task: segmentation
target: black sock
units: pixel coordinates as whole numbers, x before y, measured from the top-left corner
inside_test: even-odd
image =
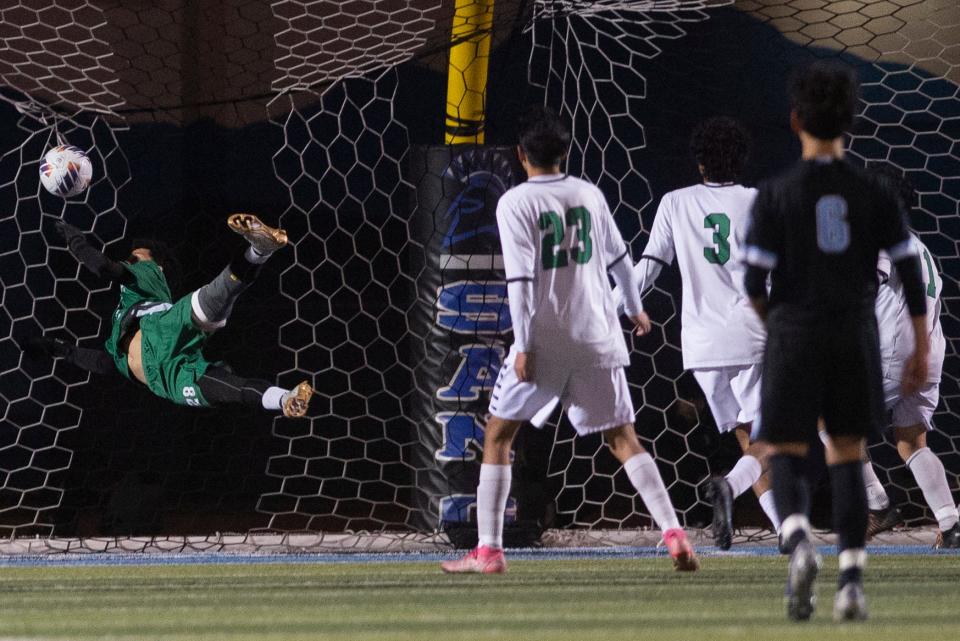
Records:
[[[865,547],[866,532],[868,516],[867,500],[863,477],[862,462],[857,461],[829,466],[833,508],[833,527],[838,539],[838,550],[841,554],[847,549],[859,550]],[[841,587],[851,581],[860,582],[863,570],[859,567],[850,567],[841,572],[839,582]]]
[[[851,567],[840,572],[838,580],[838,587],[842,588],[849,583],[862,583],[862,567]]]
[[[213,406],[232,405],[242,405],[253,408],[262,408],[262,398],[264,394],[271,385],[268,381],[241,377],[224,367],[211,365],[197,382],[204,397]]]
[[[789,516],[795,514],[807,515],[809,508],[809,490],[806,478],[806,462],[803,457],[781,454],[771,456],[769,466],[776,509],[781,519],[785,519]],[[790,550],[806,535],[801,530],[792,534],[790,540],[783,542],[786,549]]]

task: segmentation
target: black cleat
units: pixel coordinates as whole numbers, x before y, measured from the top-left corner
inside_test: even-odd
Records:
[[[728,550],[732,546],[733,526],[733,497],[729,482],[722,476],[711,476],[707,490],[707,496],[712,502],[713,512],[712,531],[715,544],[720,550]]]
[[[813,544],[808,539],[803,539],[796,546],[790,558],[785,596],[788,618],[797,621],[804,621],[810,618],[815,608],[816,599],[815,590],[815,583],[821,564],[821,558]]]
[[[866,532],[866,536],[868,540],[877,534],[892,529],[903,521],[902,513],[899,507],[891,504],[886,508],[875,510],[869,510],[868,515],[868,523]]]
[[[867,619],[868,615],[865,598],[862,585],[858,582],[849,582],[837,591],[835,598],[833,612],[833,618],[835,622],[856,621],[861,621]]]
[[[936,549],[955,549],[960,548],[960,521],[946,531],[939,531],[937,535],[936,541],[933,547]]]

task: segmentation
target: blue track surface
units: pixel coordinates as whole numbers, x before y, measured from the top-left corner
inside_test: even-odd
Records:
[[[135,566],[250,564],[385,563],[434,562],[457,557],[458,552],[445,553],[355,553],[277,554],[185,553],[139,553],[135,554],[107,553],[30,555],[13,555],[0,557],[0,567]],[[552,548],[508,550],[509,560],[563,560],[666,557],[666,550],[649,547],[610,547],[606,548]],[[775,556],[779,553],[773,546],[739,546],[725,552],[706,546],[697,549],[700,557],[742,557]],[[867,547],[870,555],[960,555],[960,550],[932,550],[929,546],[913,545],[896,546],[887,545]],[[835,554],[835,546],[820,546],[820,552],[825,555]]]

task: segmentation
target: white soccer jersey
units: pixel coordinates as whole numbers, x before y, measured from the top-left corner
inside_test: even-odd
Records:
[[[667,193],[661,201],[643,256],[668,266],[676,256],[682,278],[682,326],[681,339],[684,368],[691,369],[754,364],[761,362],[766,334],[763,324],[751,306],[743,285],[745,266],[741,256],[756,190],[739,185],[706,183],[692,186]]]
[[[562,175],[535,176],[506,192],[498,201],[497,216],[507,280],[532,280],[534,292],[530,342],[538,363],[546,362],[573,367],[613,367],[629,365],[629,358],[607,273],[608,268],[619,260],[629,260],[628,251],[603,195],[597,187],[581,179]]]
[[[886,253],[882,253],[878,265],[878,271],[888,280],[878,288],[876,307],[884,377],[899,381],[902,377],[904,363],[912,355],[915,343],[911,319],[904,294],[902,282]],[[940,321],[942,282],[932,255],[916,235],[910,233],[911,240],[921,261],[922,278],[927,298],[927,309],[926,324],[930,347],[927,382],[940,382],[946,347]]]

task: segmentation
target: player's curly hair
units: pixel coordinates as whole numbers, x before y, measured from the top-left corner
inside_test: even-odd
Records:
[[[519,143],[527,157],[528,162],[535,167],[548,168],[559,164],[566,155],[570,146],[571,136],[569,128],[553,110],[548,107],[540,106],[527,108],[519,120]]]
[[[858,82],[854,73],[850,67],[834,61],[822,60],[813,63],[795,72],[791,82],[791,107],[795,112],[804,131],[821,140],[831,140],[840,136],[852,126],[856,112],[858,97]]]
[[[705,179],[712,182],[734,182],[740,179],[749,156],[751,144],[751,135],[737,120],[723,116],[708,118],[695,127],[690,137],[690,150],[698,165],[702,165]]]

